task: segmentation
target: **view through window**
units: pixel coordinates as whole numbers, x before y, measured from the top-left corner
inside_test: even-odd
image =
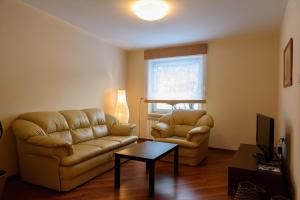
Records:
[[[148,61],[148,76],[147,95],[147,99],[154,100],[201,100],[205,99],[205,55],[198,55],[196,56],[192,56],[178,57],[159,59],[153,59]],[[168,112],[172,109],[171,105],[163,103],[153,103],[149,105],[150,112],[155,113],[163,113]],[[174,108],[179,109],[200,109],[202,105],[198,104],[186,103],[175,104]]]

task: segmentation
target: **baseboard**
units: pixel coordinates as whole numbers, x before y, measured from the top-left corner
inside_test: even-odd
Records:
[[[153,141],[153,139],[141,138],[139,138],[138,141],[139,142],[152,141]]]
[[[238,151],[236,150],[226,149],[213,147],[209,147],[210,150],[217,150],[229,152],[234,153]]]

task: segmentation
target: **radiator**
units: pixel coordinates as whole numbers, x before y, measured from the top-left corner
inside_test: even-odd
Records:
[[[158,121],[161,116],[162,115],[152,114],[148,114],[147,123],[147,138],[145,139],[152,139],[151,133],[152,127],[153,126],[159,122],[160,121]]]

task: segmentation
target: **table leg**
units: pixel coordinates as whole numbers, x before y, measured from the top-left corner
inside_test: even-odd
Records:
[[[154,197],[155,181],[155,162],[153,161],[146,161],[148,162],[149,170],[149,197]]]
[[[146,162],[146,169],[148,172],[149,168],[149,162]]]
[[[115,155],[115,179],[114,186],[115,184],[115,189],[119,189],[120,187],[120,157],[117,155]]]
[[[174,153],[174,176],[177,176],[178,174],[178,147],[176,147]]]

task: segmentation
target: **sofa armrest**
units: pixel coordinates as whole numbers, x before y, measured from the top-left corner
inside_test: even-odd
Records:
[[[196,127],[189,131],[187,135],[186,134],[186,139],[189,141],[193,141],[198,140],[195,138],[201,138],[201,135],[205,135],[209,133],[210,129],[210,127],[208,126],[198,126],[200,127]]]
[[[171,127],[167,124],[163,122],[160,122],[156,124],[157,125],[152,126],[152,130],[151,132],[152,136],[156,138],[159,137],[169,137],[173,135]]]
[[[26,142],[22,141],[23,145],[22,144],[23,148],[25,154],[33,155],[42,157],[46,157],[50,158],[55,159],[60,163],[62,159],[70,155],[68,151],[65,147],[45,147],[36,145]]]
[[[42,128],[34,123],[31,122],[26,120],[16,120],[13,124],[13,132],[16,137],[21,140],[26,140],[31,137],[36,136],[47,136],[47,135]]]
[[[25,120],[16,120],[13,125],[13,131],[16,137],[23,142],[31,144],[31,146],[35,146],[47,149],[45,152],[64,152],[58,155],[63,154],[68,156],[73,154],[73,148],[72,144],[70,144],[63,140],[58,138],[54,138],[47,136],[47,135],[42,128],[35,124],[29,121]],[[34,151],[32,151],[32,154],[34,154]]]
[[[33,145],[46,148],[55,149],[55,148],[65,150],[65,151],[68,156],[73,154],[74,152],[73,145],[68,143],[61,139],[57,138],[53,138],[46,136],[33,136],[25,141]]]
[[[112,126],[111,130],[110,131],[112,135],[123,136],[128,136],[133,135],[133,132],[136,126],[135,124],[120,124]]]

